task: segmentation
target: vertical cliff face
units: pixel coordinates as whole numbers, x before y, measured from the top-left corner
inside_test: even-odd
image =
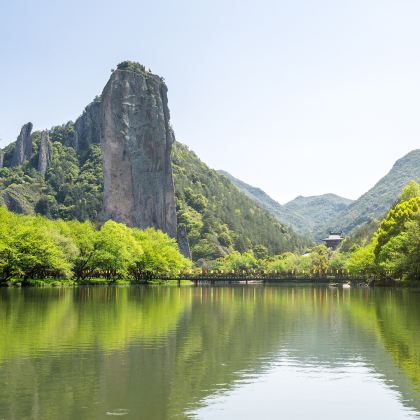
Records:
[[[181,252],[186,256],[190,256],[186,230],[177,231],[176,205],[172,172],[172,163],[171,154],[174,135],[170,125],[170,119],[167,96],[167,88],[162,78],[147,71],[138,63],[124,62],[114,71],[101,96],[88,105],[76,122],[54,127],[49,131],[42,132],[38,145],[38,156],[32,156],[32,123],[24,124],[13,149],[4,154],[0,151],[0,168],[5,160],[6,166],[19,166],[29,160],[44,176],[52,160],[52,142],[59,141],[63,146],[75,148],[80,165],[88,158],[92,144],[101,144],[102,164],[104,179],[103,204],[103,215],[105,220],[112,219],[132,227],[146,228],[154,227],[177,239]],[[33,136],[37,144],[39,132]]]
[[[119,69],[114,71],[102,94],[100,114],[101,139],[104,179],[104,215],[106,219],[112,219],[133,226],[144,228],[152,226],[165,232],[173,238],[177,238],[177,224],[175,198],[171,164],[171,150],[174,137],[169,121],[169,111],[167,103],[167,87],[161,78],[150,73]]]
[[[39,143],[38,166],[38,171],[40,171],[42,175],[45,175],[47,168],[50,163],[52,159],[52,147],[50,142],[49,137],[48,131],[43,131],[41,134],[40,145]]]
[[[3,150],[0,149],[0,170],[3,166],[4,162],[4,154]]]
[[[31,158],[32,150],[32,142],[31,133],[33,126],[31,122],[29,122],[23,126],[19,135],[16,142],[14,152],[12,159],[11,166],[17,166],[21,165],[25,162]]]
[[[100,99],[97,98],[86,107],[83,113],[75,122],[75,134],[74,145],[75,149],[81,153],[86,152],[91,144],[99,143],[100,139],[100,112],[101,106]]]

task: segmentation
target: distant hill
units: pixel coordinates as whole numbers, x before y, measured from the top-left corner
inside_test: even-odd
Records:
[[[412,180],[420,182],[420,149],[412,151],[395,163],[390,172],[386,175],[372,188],[355,201],[333,194],[305,197],[300,196],[284,205],[279,204],[259,188],[254,187],[236,178],[224,171],[218,171],[228,178],[239,189],[266,209],[281,222],[287,224],[297,232],[304,235],[309,239],[318,241],[331,230],[343,230],[347,235],[365,224],[371,224],[386,213],[400,194],[403,188]]]
[[[377,184],[349,206],[336,217],[323,226],[319,231],[320,234],[325,233],[331,228],[343,230],[347,234],[363,224],[368,223],[382,217],[389,209],[398,197],[405,186],[412,180],[420,182],[420,148],[412,151],[400,159],[396,161],[389,173],[379,180]]]
[[[310,239],[316,239],[315,233],[318,229],[318,227],[323,225],[348,207],[353,201],[333,194],[327,194],[319,196],[305,197],[300,196],[284,205],[280,204],[259,188],[250,185],[236,178],[227,172],[221,170],[218,172],[225,176],[230,180],[243,192],[251,198],[259,203],[281,222],[291,226],[294,230]]]
[[[178,224],[186,229],[188,236],[194,260],[205,259],[213,259],[233,250],[244,251],[255,248],[259,245],[266,247],[269,254],[276,254],[289,250],[299,250],[305,247],[308,243],[305,239],[298,235],[290,228],[281,223],[260,204],[236,188],[231,181],[206,165],[185,145],[175,141],[173,149],[172,161],[178,214]]]
[[[236,187],[250,198],[258,203],[272,214],[278,220],[292,227],[298,233],[306,235],[310,234],[310,229],[308,225],[308,221],[303,217],[290,211],[272,198],[261,189],[250,185],[233,176],[229,173],[223,170],[219,170],[218,172],[228,178]]]
[[[312,196],[306,197],[300,196],[289,202],[284,205],[285,209],[294,214],[305,219],[309,227],[309,228],[316,240],[320,239],[317,234],[319,226],[323,226],[329,223],[346,209],[354,201],[331,193],[317,196]]]

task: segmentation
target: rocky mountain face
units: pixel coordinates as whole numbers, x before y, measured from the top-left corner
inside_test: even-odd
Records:
[[[49,138],[49,132],[45,130],[41,133],[41,137],[39,145],[38,158],[38,170],[44,177],[47,170],[47,168],[50,163],[52,159],[52,147]]]
[[[101,124],[101,99],[98,97],[86,107],[82,115],[75,121],[74,128],[74,134],[68,138],[74,148],[84,157],[85,153],[89,150],[90,145],[95,144],[100,142]]]
[[[33,141],[32,130],[32,123],[24,124],[12,150],[9,146],[6,151],[9,162],[8,167],[20,167],[33,158],[36,162],[35,166],[44,177],[53,158],[52,141],[59,141],[63,146],[74,150],[81,164],[88,158],[92,145],[100,145],[102,158],[103,184],[103,197],[102,220],[112,219],[132,227],[148,228],[153,227],[163,231],[173,238],[178,238],[181,250],[185,255],[189,255],[189,250],[186,232],[182,229],[178,233],[175,195],[171,162],[171,152],[174,136],[171,128],[166,86],[162,78],[153,74],[138,63],[122,62],[112,74],[101,95],[86,107],[82,115],[73,123],[42,132],[40,137]],[[10,200],[10,189],[3,194],[3,201],[7,204]],[[0,159],[3,164],[3,151]]]
[[[172,237],[177,237],[177,224],[175,198],[171,164],[171,150],[174,137],[169,121],[169,111],[167,103],[167,88],[161,78],[150,73],[116,69],[103,91],[100,110],[101,144],[103,163],[104,185],[104,219],[112,219],[130,226],[144,228],[152,226],[167,233]]]
[[[30,122],[29,122],[23,126],[19,135],[16,142],[12,159],[11,166],[19,166],[21,165],[31,158],[32,154],[32,143],[31,132],[34,125]]]

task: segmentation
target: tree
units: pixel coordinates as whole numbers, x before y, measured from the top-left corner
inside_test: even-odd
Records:
[[[375,247],[374,242],[364,247],[358,249],[350,254],[347,265],[349,270],[351,274],[360,275],[371,275],[377,273],[377,267],[375,263],[375,259],[374,250]]]
[[[96,267],[94,266],[93,261],[97,232],[91,222],[65,221],[58,221],[57,224],[61,231],[64,234],[72,239],[78,248],[78,252],[72,260],[73,268],[73,272],[77,280],[83,279],[90,275]]]
[[[94,252],[90,260],[89,265],[92,271],[99,270],[104,277],[114,280],[121,278],[127,277],[129,273],[129,268],[132,264],[134,259],[143,252],[142,248],[138,242],[134,240],[129,228],[122,224],[109,220],[103,225],[101,229],[96,235],[94,246]]]
[[[217,260],[217,268],[222,270],[229,271],[241,271],[259,268],[259,264],[252,251],[249,251],[244,253],[234,252],[229,254],[224,257]]]
[[[75,251],[74,245],[57,231],[49,220],[38,217],[18,216],[0,207],[0,271],[2,281],[7,281],[15,277],[21,277],[26,284],[30,278],[44,278],[50,275],[57,276],[69,276],[71,272],[71,265],[68,255]]]
[[[375,250],[375,254],[377,257],[383,245],[392,237],[397,235],[403,231],[407,222],[413,219],[414,215],[419,211],[420,205],[420,186],[415,181],[411,181],[403,190],[399,198],[382,221],[375,235],[377,243]]]
[[[268,255],[268,248],[261,244],[259,244],[255,246],[253,250],[254,256],[258,259],[262,259],[267,257]]]
[[[132,229],[131,234],[135,241],[139,244],[143,251],[141,254],[139,253],[134,256],[129,267],[129,273],[135,280],[139,280],[143,278],[150,278],[162,276],[173,276],[191,268],[191,261],[184,257],[179,251],[176,241],[164,233],[153,228],[149,228],[143,231],[136,229]]]

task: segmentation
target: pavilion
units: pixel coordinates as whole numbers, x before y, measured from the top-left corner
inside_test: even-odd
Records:
[[[326,246],[330,249],[335,250],[344,238],[343,236],[343,232],[342,231],[340,232],[330,232],[329,236],[328,237],[323,239],[323,240],[326,244]]]

